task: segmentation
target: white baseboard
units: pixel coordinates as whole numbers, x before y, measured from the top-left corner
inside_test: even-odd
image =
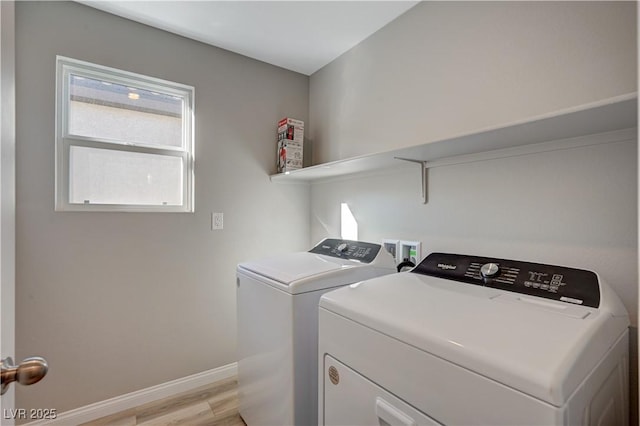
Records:
[[[101,401],[59,414],[56,419],[30,422],[25,426],[56,425],[76,425],[94,420],[174,395],[192,390],[233,376],[237,374],[237,363],[233,363],[221,367],[164,383],[144,389]]]

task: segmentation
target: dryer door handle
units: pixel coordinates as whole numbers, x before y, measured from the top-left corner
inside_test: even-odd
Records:
[[[380,397],[376,397],[376,406],[375,408],[377,417],[392,426],[416,426],[416,421],[411,417],[389,403]]]

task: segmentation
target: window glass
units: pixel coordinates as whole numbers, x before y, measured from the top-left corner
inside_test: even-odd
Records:
[[[182,201],[182,158],[152,154],[71,146],[70,153],[70,203],[77,204],[144,205],[180,205]]]
[[[104,139],[128,143],[177,147],[182,147],[182,131],[183,99],[176,96],[70,74],[68,131],[71,135]]]

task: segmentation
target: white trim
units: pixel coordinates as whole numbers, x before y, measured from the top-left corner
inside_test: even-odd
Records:
[[[235,376],[237,372],[237,364],[235,362],[224,366],[140,390],[95,403],[59,414],[55,420],[44,420],[28,423],[27,426],[80,424],[91,421],[152,402],[185,392]]]
[[[0,271],[1,326],[0,335],[0,353],[2,357],[15,356],[15,206],[15,159],[16,137],[16,85],[15,62],[16,57],[15,46],[15,6],[14,1],[0,0],[0,164]],[[12,386],[0,399],[0,407],[3,413],[7,410],[15,409],[15,386]],[[0,423],[4,426],[11,426],[15,425],[15,419],[7,418],[1,418]]]

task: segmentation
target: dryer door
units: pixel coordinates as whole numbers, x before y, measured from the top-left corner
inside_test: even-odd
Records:
[[[375,425],[388,426],[442,425],[375,384],[355,371],[328,355],[325,355],[323,381],[322,387],[324,391],[324,407],[320,407],[324,412],[324,425],[357,425],[368,426]]]

